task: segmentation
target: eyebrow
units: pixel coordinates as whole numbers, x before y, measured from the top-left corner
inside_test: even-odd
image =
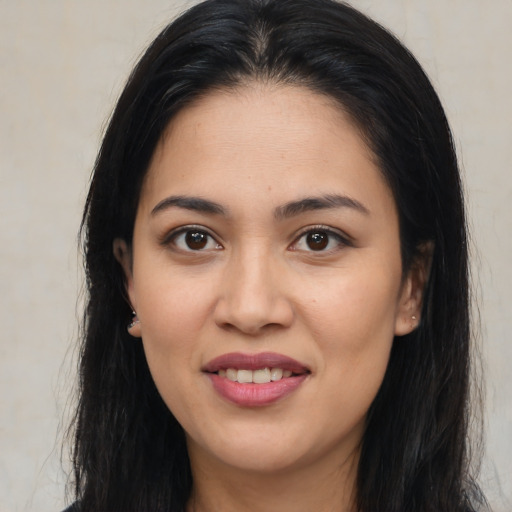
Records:
[[[292,201],[275,209],[275,217],[280,220],[289,218],[307,212],[316,210],[340,208],[348,208],[353,209],[365,215],[370,215],[369,210],[363,204],[356,200],[347,196],[334,194],[322,195],[324,196],[308,197],[296,201]]]
[[[177,207],[202,213],[220,215],[227,215],[226,209],[219,204],[199,197],[181,196],[170,196],[161,201],[152,209],[151,214],[152,216],[158,213],[173,207]]]
[[[299,200],[289,202],[276,208],[274,212],[274,217],[278,220],[282,220],[308,212],[316,210],[340,208],[350,208],[369,216],[369,211],[363,204],[356,200],[347,196],[334,194],[328,194],[326,195],[303,198]],[[151,211],[152,216],[157,214],[170,208],[177,207],[206,214],[210,214],[227,216],[228,210],[218,203],[198,197],[188,196],[169,196],[158,203]]]

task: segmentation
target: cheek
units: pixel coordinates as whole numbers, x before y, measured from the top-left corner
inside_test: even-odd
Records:
[[[395,299],[395,287],[386,285],[382,280],[377,287],[375,281],[365,284],[356,278],[353,282],[345,282],[344,286],[338,286],[329,296],[325,296],[322,303],[318,302],[315,317],[311,319],[317,325],[315,333],[316,341],[323,354],[323,368],[330,393],[328,400],[332,407],[342,411],[342,417],[337,417],[332,421],[347,422],[355,422],[363,420],[380,387],[385,374],[394,337]]]
[[[386,370],[393,341],[398,289],[397,280],[390,277],[389,273],[376,270],[359,273],[354,269],[342,278],[324,284],[323,291],[310,298],[307,308],[309,313],[303,315],[308,321],[308,327],[322,353],[322,366],[319,373],[325,375],[329,394],[327,399],[333,408],[338,407],[346,414],[350,410],[352,420],[363,419],[382,382]],[[337,418],[340,422],[349,421],[348,418]]]
[[[354,270],[337,279],[332,279],[320,284],[314,293],[309,295],[307,303],[303,302],[304,316],[308,321],[310,329],[321,343],[326,343],[333,350],[339,350],[341,345],[347,350],[358,352],[382,343],[388,344],[394,338],[394,327],[397,308],[398,285],[396,279],[391,279],[382,272],[374,271],[359,273]],[[304,296],[307,296],[307,287],[304,287]]]
[[[182,287],[180,283],[166,281],[145,289],[140,316],[143,348],[151,375],[160,395],[167,406],[180,423],[191,415],[197,403],[197,395],[192,392],[194,381],[197,377],[198,357],[198,332],[204,316],[203,306],[194,287]]]
[[[135,281],[136,289],[142,292],[137,296],[140,306],[138,313],[141,321],[143,333],[165,344],[172,334],[180,340],[176,343],[188,345],[193,341],[194,333],[200,330],[212,309],[213,300],[211,282],[201,277],[181,276],[178,272],[168,271],[162,272],[156,272],[157,277],[141,276],[140,285]]]
[[[210,294],[204,281],[196,279],[179,279],[177,274],[166,271],[136,275],[134,283],[137,294],[138,314],[141,324],[142,341],[149,368],[159,392],[169,408],[178,416],[181,409],[194,403],[194,396],[187,396],[187,389],[191,389],[192,379],[197,376],[198,361],[200,354],[198,350],[199,334],[208,317],[211,306]]]

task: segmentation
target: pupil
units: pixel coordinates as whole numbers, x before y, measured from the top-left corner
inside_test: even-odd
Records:
[[[326,248],[328,244],[328,234],[321,232],[317,232],[315,233],[311,233],[307,235],[307,243],[310,249],[317,251],[322,250]]]
[[[207,242],[207,234],[203,232],[197,231],[190,231],[186,233],[186,242],[189,248],[197,250],[202,249],[206,246]]]

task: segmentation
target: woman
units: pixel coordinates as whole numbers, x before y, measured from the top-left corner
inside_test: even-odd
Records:
[[[235,510],[358,511],[474,511],[484,502],[469,472],[467,434],[469,415],[469,328],[467,251],[464,209],[456,158],[444,112],[424,72],[405,48],[385,30],[350,7],[330,0],[209,0],[191,9],[158,35],[135,68],[115,109],[98,157],[84,215],[83,226],[89,301],[86,309],[74,451],[77,509],[85,511],[227,511]]]

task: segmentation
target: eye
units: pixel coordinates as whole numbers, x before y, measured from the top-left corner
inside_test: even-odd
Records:
[[[325,249],[329,244],[329,237],[328,233],[324,232],[312,232],[305,235],[305,242],[308,248],[315,251],[320,251]]]
[[[222,246],[206,231],[196,228],[186,228],[173,233],[169,238],[169,241],[177,248],[184,251],[201,251],[222,249]]]
[[[329,229],[325,228],[313,228],[303,233],[292,245],[291,249],[310,252],[328,252],[344,246],[349,245],[348,241],[340,234]]]

